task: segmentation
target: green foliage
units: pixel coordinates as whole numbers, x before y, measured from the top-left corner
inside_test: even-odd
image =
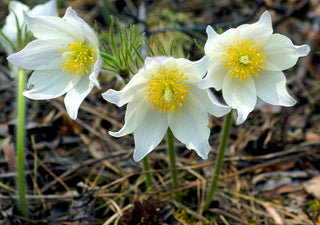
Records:
[[[180,222],[183,224],[197,225],[195,224],[197,224],[196,220],[189,215],[185,210],[179,209],[173,213],[174,217]]]
[[[204,48],[198,43],[196,39],[194,39],[194,41],[196,45],[201,51],[203,54],[204,52]]]
[[[310,210],[315,213],[320,213],[320,200],[316,199],[310,204]]]
[[[195,218],[189,214],[186,210],[180,209],[179,209],[174,212],[173,213],[174,218],[178,220],[181,223],[185,225],[199,225],[199,219]],[[202,224],[205,225],[209,225],[214,224],[214,221],[212,220],[210,221],[202,221],[201,225]]]
[[[157,38],[154,39],[154,44],[155,44],[152,48],[149,42],[146,42],[147,48],[148,46],[149,54],[152,56],[160,55],[163,56],[168,56],[168,55],[167,51],[166,51],[164,46],[161,41]],[[170,54],[172,57],[172,48],[170,48]],[[153,47],[155,47],[156,51],[153,50]],[[172,40],[172,45],[170,46],[173,46],[173,42]]]
[[[247,222],[251,225],[258,225],[258,224],[254,218],[250,217],[247,219]]]
[[[109,36],[102,32],[101,35],[100,41],[104,50],[105,51],[100,54],[103,59],[103,63],[102,68],[117,73],[124,78],[128,78],[130,72],[135,73],[140,66],[145,61],[142,57],[139,52],[140,47],[142,46],[143,40],[143,35],[137,33],[136,28],[132,26],[121,29],[120,24],[118,19],[116,25],[118,32],[119,33],[115,34],[114,27],[115,27],[113,18],[111,18],[111,23]]]
[[[222,34],[224,31],[221,27],[217,26],[216,30],[217,28],[217,33],[220,34]]]
[[[187,35],[186,33],[178,31],[174,31],[170,30],[154,34],[148,38],[149,43],[149,51],[151,55],[159,55],[181,57],[185,57],[185,50],[189,47],[192,42],[192,38]],[[159,8],[149,13],[148,22],[148,28],[151,30],[160,29],[166,27],[179,27],[186,21],[192,21],[193,17],[192,14],[182,13],[166,8]],[[150,51],[151,47],[153,50]]]
[[[0,28],[0,47],[2,47],[7,53],[8,54],[12,54],[14,51],[15,47],[14,45],[4,34]]]
[[[24,22],[20,27],[19,22],[19,20],[16,14],[13,10],[9,9],[11,14],[12,13],[13,13],[15,18],[15,21],[17,29],[17,42],[16,44],[11,41],[3,32],[0,28],[0,46],[2,46],[7,53],[9,55],[15,52],[19,51],[25,47],[29,42],[30,37],[30,33],[28,32],[27,27]]]

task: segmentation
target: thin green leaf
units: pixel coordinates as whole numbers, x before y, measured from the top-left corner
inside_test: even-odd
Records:
[[[196,39],[194,39],[194,41],[197,47],[204,53],[204,48],[198,43]]]
[[[161,41],[157,38],[156,39],[157,43],[157,47],[160,54],[165,56],[169,56],[168,55]]]
[[[17,33],[17,38],[18,48],[22,48],[21,43],[22,45],[22,31],[20,27],[18,18],[16,14],[13,10],[10,9],[10,10],[14,15],[16,23]]]
[[[151,56],[155,56],[155,54],[151,47],[149,43],[145,40],[145,43],[149,51]]]
[[[119,58],[119,53],[118,53],[114,38],[114,21],[112,16],[111,18],[110,34],[110,37],[109,42],[112,48],[113,52],[113,53],[118,60]]]
[[[15,49],[15,47],[12,41],[3,33],[1,29],[0,30],[0,34],[11,47],[13,49]]]
[[[106,53],[111,54],[109,50],[104,42],[100,36],[100,34],[98,37],[101,44],[103,48]],[[101,34],[107,36],[103,33],[101,33]]]
[[[120,47],[123,47],[124,43],[123,44],[123,39],[122,30],[121,29],[119,20],[117,18],[117,23],[118,31],[120,38],[119,37],[120,41]]]
[[[134,48],[136,47],[134,45],[133,48],[136,54],[141,62],[144,63],[144,59],[143,58],[139,52],[138,49]]]
[[[99,41],[105,52],[110,53],[106,46],[101,37],[101,35],[98,35],[98,37]],[[95,30],[97,34],[98,32],[97,23],[95,20]],[[105,33],[104,35],[102,31],[101,34],[106,36]]]
[[[120,67],[120,66],[119,62],[110,55],[106,53],[101,52],[100,54],[101,56],[102,57],[107,60],[111,62],[117,66]]]
[[[174,39],[173,39],[170,46],[170,56],[173,56],[173,49]]]

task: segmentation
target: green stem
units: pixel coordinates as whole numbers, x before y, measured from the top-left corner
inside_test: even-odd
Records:
[[[170,164],[171,172],[172,185],[172,189],[175,190],[178,188],[178,178],[177,171],[175,154],[174,137],[172,132],[170,128],[168,128],[167,133],[167,141]],[[180,196],[178,192],[174,192],[173,195],[174,200],[179,201],[180,201]]]
[[[103,13],[104,18],[104,22],[109,25],[110,23],[110,13],[109,2],[107,0],[103,0],[103,4],[104,14]]]
[[[151,174],[149,171],[150,171],[150,166],[147,156],[145,156],[142,161],[143,161],[143,163],[144,171],[146,172],[145,177],[146,175],[146,185],[148,189],[152,187],[153,184]]]
[[[17,135],[17,170],[17,181],[19,198],[20,208],[21,212],[24,217],[28,218],[28,211],[25,192],[25,186],[24,163],[24,131],[25,109],[25,99],[23,95],[23,92],[25,88],[25,70],[21,69],[19,69],[18,78],[18,102]]]
[[[215,192],[217,185],[219,176],[222,166],[225,151],[229,135],[230,128],[232,119],[232,109],[226,116],[224,122],[220,144],[216,161],[215,168],[211,185],[209,192],[204,203],[203,208],[204,211],[208,209],[209,207]]]

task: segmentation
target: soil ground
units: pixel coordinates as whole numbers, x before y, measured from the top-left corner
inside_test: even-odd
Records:
[[[132,135],[116,138],[111,137],[107,132],[119,130],[123,125],[125,110],[103,100],[101,93],[116,86],[116,79],[101,80],[101,89],[94,89],[81,105],[77,120],[71,120],[66,113],[62,97],[45,101],[26,100],[26,129],[25,158],[27,197],[31,217],[27,220],[21,216],[17,207],[15,147],[16,107],[16,80],[11,78],[5,52],[0,48],[0,224],[167,224],[320,224],[320,80],[319,53],[320,2],[316,0],[215,1],[195,0],[177,0],[173,1],[145,1],[147,7],[148,39],[156,36],[170,40],[175,37],[182,38],[174,44],[176,57],[190,54],[191,59],[200,58],[202,53],[193,42],[194,38],[202,47],[206,40],[205,25],[210,24],[223,29],[257,21],[263,11],[269,10],[273,18],[274,32],[289,36],[296,45],[307,44],[312,48],[308,57],[301,58],[293,68],[285,71],[288,89],[298,103],[292,107],[281,107],[268,105],[260,102],[243,125],[237,126],[233,123],[217,191],[209,210],[202,212],[201,208],[213,173],[223,118],[210,118],[211,135],[209,140],[212,147],[207,160],[200,159],[196,153],[177,141],[177,164],[179,171],[179,190],[182,196],[182,202],[173,201],[170,174],[168,168],[169,159],[164,141],[149,154],[154,186],[152,190],[146,190],[142,164],[133,160],[134,143]],[[108,8],[99,0],[64,1],[60,12],[62,16],[66,8],[71,5],[92,27],[97,22],[98,29],[108,33],[109,29],[107,12],[127,25],[137,23],[137,11],[140,1],[108,1]],[[4,25],[4,19],[8,12],[6,2],[0,1],[0,26]],[[196,27],[200,29],[188,29],[184,32],[166,31],[166,27]],[[30,7],[41,1],[27,1]],[[153,32],[161,28],[164,32]]]

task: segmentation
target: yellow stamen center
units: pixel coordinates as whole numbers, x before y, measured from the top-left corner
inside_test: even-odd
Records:
[[[227,54],[222,56],[225,58],[222,61],[224,62],[224,66],[230,75],[231,75],[235,78],[239,79],[239,81],[245,80],[249,77],[250,78],[255,75],[257,77],[260,72],[266,68],[265,62],[266,60],[265,53],[261,47],[255,45],[255,41],[250,41],[246,39],[241,43],[238,39],[236,46],[229,46],[227,50]]]
[[[59,52],[64,58],[65,59],[64,61],[60,61],[62,69],[67,73],[70,75],[84,75],[86,72],[87,74],[94,63],[94,59],[95,53],[93,49],[93,47],[88,47],[85,42],[77,41],[75,39],[73,44],[63,45],[63,49],[60,49]]]
[[[184,73],[179,73],[178,69],[174,70],[163,69],[158,71],[156,75],[152,75],[152,79],[148,81],[150,87],[146,90],[148,93],[148,97],[146,101],[152,103],[152,107],[158,108],[158,112],[166,113],[168,110],[170,114],[174,112],[178,112],[178,109],[182,110],[185,102],[189,96],[189,86],[184,81],[189,79],[186,77],[184,77]]]

